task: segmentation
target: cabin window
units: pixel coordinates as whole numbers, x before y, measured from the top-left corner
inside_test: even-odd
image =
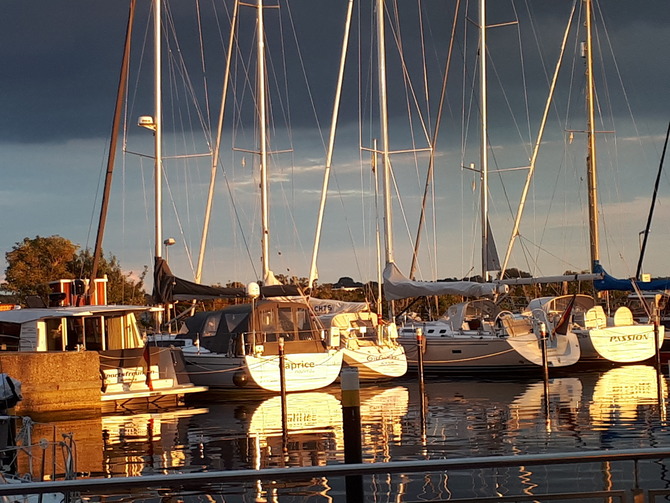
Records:
[[[61,351],[64,349],[63,340],[63,335],[64,329],[62,321],[59,317],[58,319],[49,319],[45,320],[47,339],[47,350],[57,351]]]
[[[21,325],[17,323],[0,322],[0,350],[7,351],[17,351],[19,347],[19,341],[20,337]]]
[[[292,309],[290,308],[279,308],[278,312],[279,316],[280,335],[287,340],[292,340],[295,335],[295,326],[292,313]]]
[[[203,337],[211,337],[215,335],[218,329],[220,318],[218,315],[212,315],[207,317],[203,327],[202,334]]]
[[[86,318],[84,321],[84,334],[85,348],[89,350],[99,351],[105,349],[103,345],[103,329],[100,322],[100,318]]]
[[[310,313],[305,309],[298,309],[295,311],[296,321],[296,326],[298,330],[298,338],[301,340],[312,340],[314,337],[310,320]]]
[[[84,345],[84,324],[83,319],[77,318],[67,318],[67,330],[65,335],[66,339],[66,350],[76,350]]]
[[[276,341],[276,335],[278,324],[276,320],[276,314],[274,310],[263,310],[259,312],[259,331],[265,336],[265,340],[271,342]]]
[[[238,328],[242,322],[246,320],[249,315],[246,313],[225,313],[225,319],[227,331],[228,333],[232,333],[239,332]],[[213,331],[216,332],[216,330]]]

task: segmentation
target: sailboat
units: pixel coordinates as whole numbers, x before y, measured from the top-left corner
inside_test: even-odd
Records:
[[[489,280],[489,272],[498,269],[497,256],[488,221],[488,142],[486,70],[486,1],[479,2],[480,66],[480,106],[481,112],[480,149],[482,268],[483,283],[465,281],[425,282],[412,280],[404,276],[389,255],[384,273],[384,289],[387,300],[447,294],[475,298],[451,306],[440,319],[433,321],[405,323],[399,330],[399,339],[412,359],[413,366],[418,366],[419,350],[425,371],[450,372],[497,371],[503,369],[536,369],[540,366],[561,367],[576,364],[581,353],[576,334],[551,331],[548,338],[546,324],[531,314],[514,314],[501,308],[488,298],[506,292],[506,286]]]
[[[394,320],[389,321],[381,320],[381,291],[376,313],[371,311],[369,303],[345,302],[309,297],[309,303],[319,316],[319,320],[325,328],[339,333],[345,366],[358,368],[360,380],[378,380],[404,376],[408,367],[404,348],[398,341],[397,327]],[[310,292],[317,278],[317,259],[332,160],[346,58],[353,6],[353,2],[349,2],[342,46],[339,74],[325,166],[323,182],[308,285]]]
[[[596,362],[635,363],[656,357],[664,339],[664,326],[656,326],[652,323],[639,323],[635,321],[629,308],[625,306],[619,307],[611,316],[607,316],[603,309],[593,297],[585,295],[563,295],[565,296],[545,297],[532,300],[525,309],[526,313],[541,312],[551,320],[564,310],[568,302],[573,302],[575,306],[572,317],[570,330],[579,337],[581,352],[580,362]],[[606,273],[600,262],[600,251],[598,205],[598,185],[596,156],[595,105],[595,90],[593,68],[592,24],[593,8],[591,0],[583,1],[585,15],[586,41],[583,52],[586,61],[587,139],[586,165],[587,169],[590,251],[593,286],[598,290],[635,290],[636,286],[629,280],[616,280]],[[638,290],[659,288],[666,283],[661,280],[653,282],[640,282]],[[534,282],[542,282],[542,278],[533,278]],[[517,223],[521,213],[520,207]]]
[[[318,312],[328,311],[328,314],[319,314],[318,319],[326,330],[333,331],[339,336],[345,366],[357,368],[360,381],[375,381],[401,377],[406,374],[408,367],[407,359],[404,347],[398,341],[398,333],[395,323],[381,321],[376,313],[371,311],[368,303],[360,302],[344,302],[310,298],[310,306]]]
[[[266,85],[264,10],[263,0],[259,0],[255,6],[257,33],[256,109],[259,131],[258,153],[261,183],[261,230],[262,286],[254,282],[250,283],[246,290],[209,287],[192,282],[175,279],[165,261],[157,260],[155,275],[156,292],[162,302],[177,299],[196,299],[220,297],[246,297],[250,302],[230,306],[221,310],[196,313],[184,323],[179,333],[155,342],[179,345],[184,353],[187,373],[194,382],[214,388],[277,393],[320,389],[333,383],[339,375],[344,357],[339,347],[339,332],[322,330],[306,301],[295,298],[287,299],[273,297],[298,294],[297,288],[279,284],[269,266],[268,176],[267,171],[269,150]],[[231,41],[237,28],[234,23],[231,27]],[[247,4],[236,2],[236,9]]]

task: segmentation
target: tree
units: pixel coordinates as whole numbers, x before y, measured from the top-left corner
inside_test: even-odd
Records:
[[[2,289],[13,294],[19,303],[24,303],[27,296],[38,295],[46,300],[50,291],[48,282],[60,279],[73,279],[74,276],[68,267],[71,263],[78,247],[68,240],[59,236],[55,235],[47,237],[24,238],[23,242],[16,243],[12,250],[6,253],[6,260],[8,265],[5,271],[5,283],[1,284]]]
[[[90,250],[83,250],[77,253],[79,247],[65,238],[56,235],[47,237],[24,238],[23,242],[16,244],[11,251],[6,253],[7,267],[5,271],[5,282],[0,287],[14,296],[18,302],[25,303],[27,296],[39,295],[46,303],[50,292],[49,282],[62,279],[89,278],[91,273],[93,258]],[[143,289],[143,283],[147,273],[146,266],[136,281],[132,279],[133,273],[124,274],[116,257],[112,255],[107,259],[101,257],[98,271],[99,275],[107,275],[108,281],[107,286],[108,300],[109,304],[146,304],[145,293]]]
[[[108,280],[107,287],[108,304],[127,304],[142,305],[146,304],[146,295],[144,289],[144,281],[149,269],[145,266],[143,270],[138,276],[137,280],[132,279],[134,272],[124,274],[117,258],[111,254],[107,260],[101,252],[98,268],[98,278],[106,275]],[[93,262],[93,256],[90,250],[82,250],[78,255],[74,256],[70,264],[70,269],[74,276],[78,278],[90,278]]]

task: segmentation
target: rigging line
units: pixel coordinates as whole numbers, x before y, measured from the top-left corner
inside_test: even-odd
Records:
[[[256,261],[252,258],[251,253],[242,224],[233,192],[227,172],[223,165],[219,164],[221,170],[223,175],[230,202],[235,218],[236,223],[237,223],[247,256],[249,260],[253,271],[254,277],[258,278],[259,276],[255,263]]]
[[[424,93],[426,108],[427,121],[429,129],[429,131],[432,123],[430,116],[430,96],[428,82],[427,61],[424,23],[422,14],[423,10],[423,4],[421,0],[417,1],[417,9],[419,21],[419,30],[421,45],[422,63],[423,75]]]
[[[184,230],[175,201],[169,179],[166,172],[165,166],[163,163],[163,179],[168,192],[175,217],[179,231],[179,233],[182,239],[189,264],[193,273],[195,272],[192,259],[190,248],[187,243],[186,236]]]
[[[435,197],[434,174],[435,150],[441,122],[444,103],[446,98],[446,91],[447,83],[453,52],[456,26],[460,4],[460,0],[457,0],[454,10],[450,40],[440,96],[436,121],[432,137],[429,143],[432,147],[430,153],[428,169],[424,190],[420,215],[417,230],[409,277],[411,279],[415,279],[415,274],[418,258],[418,249],[425,218],[425,204],[428,194],[429,184],[432,192],[433,216],[433,250],[437,250],[437,241]],[[434,253],[434,259],[433,270],[435,278],[437,275],[438,268],[437,259],[437,253]]]
[[[390,162],[389,163],[389,172],[391,176],[391,179],[397,200],[400,207],[401,214],[403,218],[403,222],[405,225],[405,230],[408,236],[411,246],[414,245],[407,217],[402,200],[400,197],[400,192],[396,178]]]
[[[205,60],[205,49],[203,39],[202,18],[201,13],[200,0],[196,0],[196,14],[198,33],[200,52],[201,71],[202,71],[203,86],[205,101],[205,107],[206,117],[205,121],[207,124],[211,124],[211,117],[209,96],[207,80],[207,74]]]
[[[302,75],[306,85],[307,94],[308,96],[312,111],[322,144],[325,152],[326,148],[326,144],[316,107],[314,98],[309,84],[309,80],[305,68],[304,59],[300,47],[291,8],[290,7],[290,2],[286,2],[286,7],[294,40],[296,45],[297,55],[300,62],[300,67],[302,71]]]
[[[513,1],[511,6],[516,20],[516,29],[520,58],[521,71],[520,71],[523,84],[525,110],[527,130],[526,132],[528,136],[526,142],[522,142],[524,146],[532,141],[529,104],[528,97],[528,90],[526,73],[525,60],[520,26],[519,15],[516,8],[516,5]],[[530,153],[526,149],[527,155]]]
[[[179,75],[185,91],[185,95],[190,99],[194,106],[201,128],[204,133],[208,148],[211,153],[212,145],[212,137],[208,119],[207,120],[198,101],[196,92],[185,62],[182,50],[177,37],[177,31],[170,8],[166,8],[166,23],[169,25],[176,51],[170,50],[170,45],[168,42],[168,58],[170,62],[175,63],[170,65],[170,75],[174,85],[178,80],[175,75]],[[178,95],[175,84],[171,91],[173,98]],[[205,84],[205,98],[208,103],[207,88]],[[172,107],[172,113],[174,114],[176,110],[182,111],[177,107]]]
[[[417,113],[426,142],[429,144],[430,135],[424,119],[422,111],[419,105],[418,98],[411,79],[404,55],[403,47],[400,34],[399,18],[399,13],[395,11],[396,16],[395,25],[393,22],[394,20],[390,18],[390,13],[386,13],[389,18],[389,24],[392,29],[391,31],[397,48],[402,70],[406,94],[410,95],[412,99],[407,101],[408,107],[410,102],[413,102]],[[410,121],[410,129],[411,127],[411,114],[408,113]],[[397,2],[394,2],[394,6],[397,8]],[[412,139],[414,142],[414,135],[412,135]]]
[[[523,138],[519,124],[513,112],[508,93],[505,90],[499,73],[492,57],[490,57],[488,46],[486,52],[493,72],[500,87],[501,92],[515,128],[528,157],[528,151],[527,146]],[[526,82],[524,78],[523,88],[524,86],[524,96],[527,96]],[[489,140],[488,146],[492,151],[493,147]],[[527,123],[531,123],[529,119]]]

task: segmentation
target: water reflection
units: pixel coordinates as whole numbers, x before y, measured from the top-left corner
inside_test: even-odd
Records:
[[[654,367],[638,365],[559,375],[546,382],[537,379],[427,378],[422,398],[418,382],[413,376],[361,389],[361,430],[364,462],[450,458],[668,446],[669,440],[665,409],[669,389],[665,376],[658,376]],[[80,469],[94,476],[140,476],[145,474],[338,464],[344,461],[341,396],[338,387],[322,391],[288,394],[286,421],[282,420],[281,398],[250,399],[211,395],[190,407],[151,413],[102,417],[98,422],[88,418],[79,429],[75,420],[63,423],[78,442]],[[413,501],[418,499],[494,497],[507,494],[539,495],[563,485],[574,491],[622,487],[631,482],[631,466],[592,464],[580,467],[526,467],[367,477],[364,482],[371,501]],[[320,478],[264,487],[259,483],[249,485],[236,493],[270,501],[286,495],[294,496],[292,501],[339,501],[344,496],[344,480]],[[666,487],[669,472],[663,463],[647,463],[641,470],[639,484]],[[220,497],[221,487],[208,492],[212,501]]]
[[[663,378],[659,379],[655,368],[647,365],[631,365],[611,369],[601,376],[595,386],[589,409],[593,426],[599,428],[607,428],[618,420],[636,422],[642,406],[654,408],[660,404],[664,405],[668,394],[667,383]],[[665,406],[659,411],[665,416]]]

